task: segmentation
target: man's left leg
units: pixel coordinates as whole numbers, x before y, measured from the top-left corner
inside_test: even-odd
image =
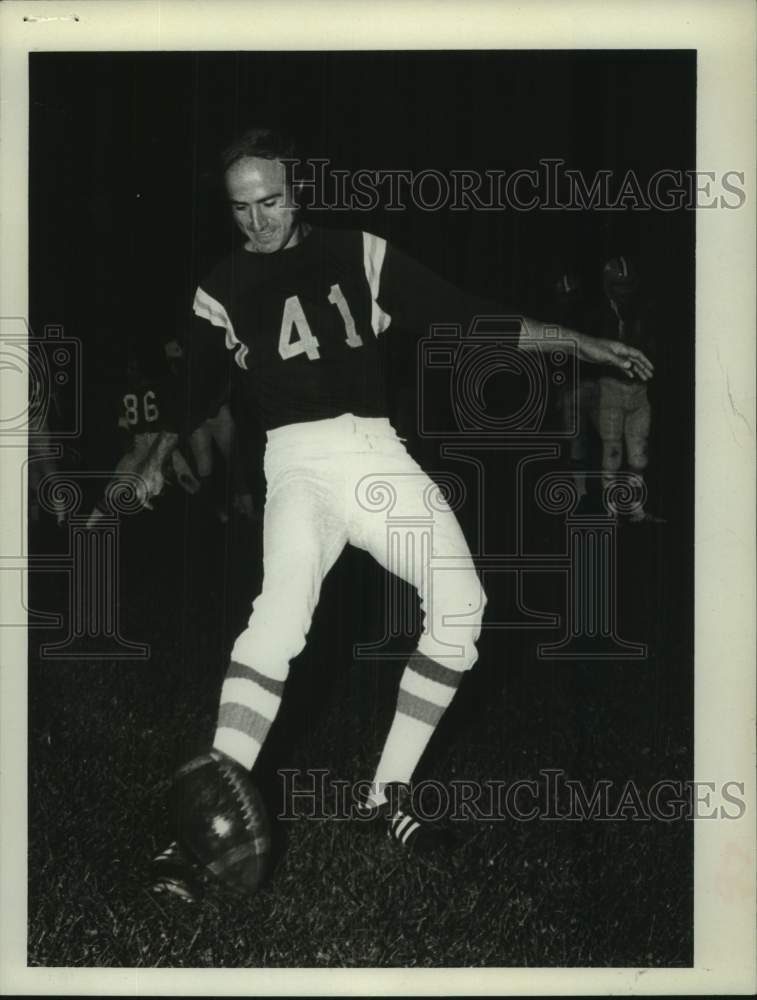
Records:
[[[388,522],[379,513],[366,513],[360,546],[366,548],[382,566],[416,588],[420,597],[423,616],[423,631],[417,648],[410,658],[402,674],[394,718],[373,781],[369,803],[379,807],[386,802],[385,786],[395,783],[409,785],[419,762],[443,714],[452,701],[464,673],[474,665],[477,656],[476,647],[486,600],[462,531],[453,513],[440,499],[430,479],[413,463],[415,472],[400,473],[393,481],[399,485],[400,503],[410,512],[431,514],[428,526],[404,528],[395,545],[389,544]],[[436,493],[433,512],[426,505],[431,491]]]
[[[597,406],[592,410],[592,416],[602,443],[602,456],[601,460],[604,503],[611,514],[616,517],[616,512],[612,506],[609,492],[623,463],[623,432],[625,415],[623,404],[622,388],[618,385],[617,380],[609,378],[600,378]]]
[[[629,469],[639,479],[641,495],[637,509],[628,517],[631,524],[659,523],[664,520],[649,512],[644,506],[645,486],[645,473],[648,463],[648,442],[651,426],[651,408],[645,386],[639,394],[640,398],[638,406],[626,415],[625,428],[625,435],[627,459]]]

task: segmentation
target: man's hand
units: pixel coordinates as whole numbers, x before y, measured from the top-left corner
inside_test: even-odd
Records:
[[[143,488],[142,505],[147,509],[152,509],[151,500],[162,492],[165,484],[163,469],[165,462],[176,446],[178,439],[178,435],[170,432],[162,432],[150,450],[140,468],[136,470],[142,478],[144,484]]]
[[[152,499],[160,495],[165,485],[165,480],[163,472],[161,468],[156,468],[144,466],[139,472],[143,483],[138,488],[142,505],[146,509],[153,510]]]
[[[624,371],[629,378],[637,378],[643,381],[649,380],[654,375],[654,368],[652,364],[643,352],[622,342],[601,338],[597,338],[584,334],[574,334],[577,338],[577,352],[579,359],[598,364],[607,364],[612,365]]]
[[[654,367],[643,352],[624,343],[618,341],[595,337],[567,328],[523,317],[519,343],[520,348],[529,351],[539,350],[550,354],[557,351],[574,350],[578,359],[598,364],[612,365],[622,370],[631,379],[637,378],[643,382],[653,377]]]

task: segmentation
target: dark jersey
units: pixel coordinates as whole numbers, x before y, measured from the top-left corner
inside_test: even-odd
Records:
[[[620,341],[643,351],[650,359],[654,360],[656,351],[655,334],[656,319],[653,305],[646,301],[640,300],[627,304],[614,303],[605,298],[600,305],[587,319],[587,331],[593,336]],[[614,366],[598,366],[596,373],[623,381],[627,379]]]
[[[460,325],[466,329],[476,315],[501,312],[501,307],[466,295],[378,237],[358,231],[335,231],[313,228],[296,246],[271,254],[253,253],[241,248],[220,262],[201,283],[195,295],[191,328],[187,339],[188,373],[183,419],[193,427],[203,420],[233,379],[241,396],[256,403],[264,431],[292,423],[331,418],[347,412],[366,417],[385,416],[387,409],[378,338],[392,324],[426,333],[431,324]]]
[[[131,434],[149,433],[161,431],[165,426],[163,415],[164,399],[166,395],[166,381],[164,377],[157,376],[151,377],[136,373],[127,377],[121,387],[119,426]]]

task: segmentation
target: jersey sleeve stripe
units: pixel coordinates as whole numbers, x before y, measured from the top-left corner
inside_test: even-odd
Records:
[[[370,289],[372,302],[371,321],[373,332],[377,336],[389,327],[392,318],[379,307],[378,300],[381,274],[387,245],[385,239],[363,232],[363,252],[364,270]]]
[[[211,296],[199,286],[196,291],[193,306],[193,313],[199,317],[224,330],[226,334],[226,347],[231,350],[240,343],[235,334],[231,320],[222,304]]]
[[[198,286],[193,303],[193,313],[199,317],[206,320],[216,327],[225,330],[225,345],[227,349],[232,350],[236,348],[235,359],[240,367],[247,369],[246,359],[249,349],[246,344],[241,343],[235,333],[231,320],[222,304],[208,294],[205,290]]]

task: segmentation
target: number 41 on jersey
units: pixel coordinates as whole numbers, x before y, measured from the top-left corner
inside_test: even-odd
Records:
[[[287,298],[285,302],[279,340],[279,355],[285,360],[304,353],[311,360],[320,359],[319,342],[312,332],[299,299],[295,294]],[[356,330],[355,323],[347,302],[338,284],[332,285],[327,300],[337,308],[344,324],[347,345],[352,348],[361,347],[363,342]]]

